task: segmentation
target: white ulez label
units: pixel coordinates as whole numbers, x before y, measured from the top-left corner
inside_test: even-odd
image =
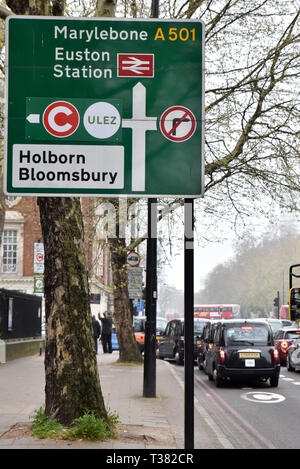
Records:
[[[122,189],[124,186],[124,146],[92,145],[63,145],[13,144],[13,185],[18,188],[47,188],[51,189],[55,188],[86,189]]]

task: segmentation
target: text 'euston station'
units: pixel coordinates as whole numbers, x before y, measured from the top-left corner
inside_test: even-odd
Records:
[[[56,62],[53,68],[53,77],[58,78],[79,78],[112,79],[114,74],[115,64],[111,64],[111,54],[107,51],[91,50],[86,47],[74,50],[70,50],[63,47],[55,47],[54,56]],[[144,41],[148,39],[148,34],[146,31],[126,30],[117,31],[112,27],[105,29],[101,29],[97,26],[90,29],[74,29],[63,26],[54,25],[54,39],[67,39],[79,41],[81,43],[89,43],[92,41],[113,41],[117,40],[128,41]],[[72,62],[78,63],[83,62],[85,63],[78,67],[71,66]],[[103,68],[103,63],[107,64]],[[62,63],[56,63],[61,61]]]

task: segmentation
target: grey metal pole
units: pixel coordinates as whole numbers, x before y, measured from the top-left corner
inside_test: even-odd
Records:
[[[185,418],[184,422],[185,432],[185,449],[194,449],[194,199],[185,199],[184,210],[184,227],[185,231],[184,242],[184,337],[185,345],[184,356],[185,378]]]
[[[156,317],[157,311],[156,307],[157,301],[157,198],[150,198],[148,201],[148,228],[147,251],[146,282],[146,320],[144,360],[144,368],[143,397],[156,397]],[[159,14],[159,0],[152,0],[151,11],[151,16],[156,19]]]
[[[150,198],[148,201],[148,228],[147,251],[146,282],[146,314],[145,337],[144,362],[144,380],[143,397],[156,397],[156,313],[157,291],[157,199]]]
[[[152,0],[151,11],[151,16],[154,18],[158,18],[159,14],[159,0]]]

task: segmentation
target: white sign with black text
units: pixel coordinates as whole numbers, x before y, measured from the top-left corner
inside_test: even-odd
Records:
[[[128,277],[128,288],[129,298],[131,299],[135,299],[142,298],[143,273],[143,267],[127,267]]]
[[[34,243],[34,273],[37,274],[43,274],[44,272],[44,244],[42,243]]]

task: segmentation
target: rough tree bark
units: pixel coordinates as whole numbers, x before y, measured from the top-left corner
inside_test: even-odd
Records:
[[[84,247],[82,214],[79,199],[71,198],[38,198],[45,251],[45,291],[46,325],[45,367],[46,381],[46,414],[54,416],[60,423],[69,424],[75,418],[84,414],[87,410],[94,412],[95,416],[107,419],[107,415],[101,391],[92,332],[92,328],[86,260]]]

